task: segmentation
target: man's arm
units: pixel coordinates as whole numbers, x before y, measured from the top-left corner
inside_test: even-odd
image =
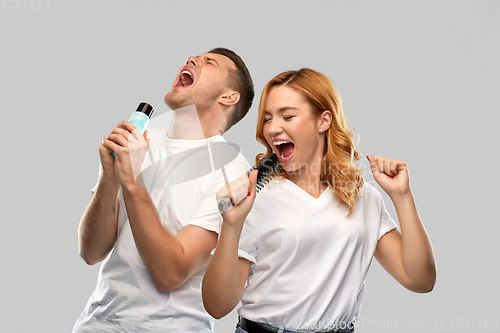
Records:
[[[146,139],[147,133],[143,136],[130,122],[121,122],[103,142],[103,146],[115,153],[115,170],[121,186],[124,200],[131,228],[138,251],[158,290],[162,292],[175,289],[180,286],[195,273],[208,264],[211,251],[215,248],[217,241],[217,233],[192,225],[186,226],[173,237],[162,225],[147,191],[142,184],[140,176],[141,166],[149,146],[149,139]]]
[[[80,255],[87,264],[93,265],[103,260],[113,247],[116,241],[117,231],[117,219],[119,206],[115,191],[109,188],[101,181],[96,191],[93,195],[80,221],[78,230],[79,250]]]
[[[139,253],[157,288],[161,292],[173,290],[179,287],[194,274],[209,263],[211,251],[217,246],[217,233],[193,225],[189,225],[183,228],[173,237],[162,225],[146,189],[133,184],[123,188],[125,204],[135,242]]]
[[[87,264],[92,265],[103,260],[113,247],[116,241],[117,231],[117,222],[119,207],[117,198],[117,194],[120,187],[120,183],[114,169],[114,159],[111,151],[105,148],[101,143],[99,150],[103,172],[98,184],[97,188],[92,197],[79,222],[78,233],[79,252],[81,257]]]

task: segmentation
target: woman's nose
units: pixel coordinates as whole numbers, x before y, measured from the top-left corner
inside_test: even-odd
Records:
[[[283,132],[283,129],[279,121],[275,120],[270,120],[269,122],[268,133],[272,136],[274,136]]]

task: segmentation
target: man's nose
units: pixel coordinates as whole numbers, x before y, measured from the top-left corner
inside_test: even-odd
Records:
[[[196,57],[190,56],[192,57],[189,57],[186,63],[186,65],[190,65],[194,67],[198,66]]]

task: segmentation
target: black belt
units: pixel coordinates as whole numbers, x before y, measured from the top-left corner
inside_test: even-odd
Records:
[[[257,323],[246,319],[242,317],[240,319],[240,326],[241,328],[249,333],[268,333],[272,332],[275,333],[279,331],[276,329],[268,328]]]
[[[271,328],[267,327],[255,322],[246,319],[242,317],[240,317],[240,326],[241,328],[249,333],[277,333],[279,329],[275,328]],[[327,333],[336,332],[336,330],[331,330],[333,331],[323,332],[317,332],[320,333]],[[344,331],[338,331],[341,332],[346,332]]]

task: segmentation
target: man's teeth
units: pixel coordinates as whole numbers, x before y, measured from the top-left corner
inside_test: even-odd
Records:
[[[184,87],[185,85],[186,87],[185,77],[184,79],[184,74],[186,74],[190,76],[192,80],[192,75],[189,71],[185,70],[181,72],[180,77],[181,81]]]

